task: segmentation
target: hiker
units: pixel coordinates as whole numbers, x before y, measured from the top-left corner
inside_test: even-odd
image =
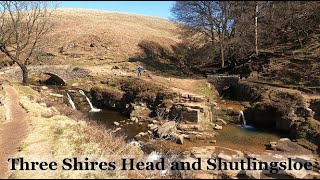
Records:
[[[143,68],[139,66],[137,70],[138,70],[138,77],[141,77],[142,73],[144,69]]]

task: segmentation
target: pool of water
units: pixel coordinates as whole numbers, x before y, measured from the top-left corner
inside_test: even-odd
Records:
[[[228,124],[222,127],[224,129],[216,131],[219,133],[215,139],[217,144],[213,144],[208,141],[196,141],[192,142],[187,140],[185,140],[183,145],[177,144],[170,142],[164,142],[160,144],[166,146],[181,151],[190,147],[209,145],[214,145],[226,147],[243,151],[254,152],[261,152],[265,150],[265,145],[270,143],[270,141],[277,141],[281,138],[286,136],[280,134],[277,132],[270,132],[253,128],[244,128],[238,125],[232,124]],[[148,131],[147,123],[138,124],[138,123],[132,122],[125,116],[120,113],[114,111],[108,110],[103,110],[99,112],[83,112],[88,114],[89,118],[93,119],[102,124],[108,129],[113,130],[119,127],[122,129],[118,131],[117,130],[116,135],[125,136],[127,141],[131,140],[139,133]],[[218,103],[220,104],[232,108],[238,111],[242,110],[244,108],[238,102],[228,101],[222,101]],[[62,88],[58,88],[54,87],[55,92],[62,92],[66,90]],[[119,122],[121,126],[115,126],[114,123],[115,121]],[[154,142],[156,146],[160,142]],[[148,139],[145,141],[149,141]]]
[[[193,142],[186,140],[183,145],[181,145],[169,142],[162,142],[164,146],[167,146],[175,149],[179,151],[179,149],[184,150],[190,147],[209,145],[214,145],[226,147],[243,151],[254,152],[263,152],[265,149],[265,145],[270,143],[270,141],[277,141],[284,136],[275,132],[269,132],[250,127],[245,128],[239,125],[229,124],[223,126],[223,130],[217,130],[218,134],[216,138],[216,145],[208,142],[202,141],[196,142],[198,141]],[[122,136],[125,135],[127,141],[132,140],[138,133],[142,132],[146,132],[148,130],[146,122],[141,125],[137,123],[132,122],[125,116],[117,112],[106,110],[98,112],[88,112],[89,117],[94,120],[95,120],[104,125],[109,129],[113,129],[117,128],[113,123],[116,121],[120,123],[121,130],[117,131],[116,135]],[[127,122],[132,124],[126,124]]]
[[[108,110],[101,110],[103,111],[95,112],[87,112],[90,119],[91,119],[95,120],[101,124],[105,125],[105,128],[115,130],[113,129],[118,128],[112,123],[117,122],[119,122],[121,130],[117,131],[116,135],[124,135],[126,136],[125,140],[130,140],[134,138],[138,133],[142,132],[146,132],[148,129],[146,124],[144,123],[139,125],[138,123],[132,122],[125,116],[120,113],[114,111]]]
[[[239,150],[243,151],[254,152],[263,152],[265,149],[265,145],[270,143],[270,141],[276,141],[285,136],[275,132],[270,132],[250,127],[245,128],[240,125],[228,124],[222,127],[224,129],[216,131],[218,134],[216,138],[216,144],[211,144],[208,142],[191,142],[186,139],[184,145],[179,145],[174,143],[166,142],[167,146],[171,146],[179,149],[183,149],[194,146],[213,145],[221,146]],[[116,135],[125,135],[128,142],[135,137],[138,133],[142,132],[146,132],[148,130],[146,122],[141,125],[137,123],[132,122],[125,116],[117,112],[108,110],[103,110],[99,112],[87,112],[90,118],[97,121],[105,126],[109,129],[113,129],[117,128],[113,123],[116,121],[120,123],[121,130],[117,131]]]
[[[216,138],[217,142],[216,144],[220,146],[223,146],[235,149],[252,152],[261,152],[265,150],[265,145],[270,143],[270,141],[277,141],[281,138],[285,136],[284,135],[277,132],[274,132],[262,130],[250,127],[245,128],[240,125],[239,125],[228,124],[224,126],[222,130],[216,131],[219,133]]]

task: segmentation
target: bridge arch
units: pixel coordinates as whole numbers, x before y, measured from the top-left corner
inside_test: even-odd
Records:
[[[47,72],[42,73],[50,76],[49,79],[45,80],[43,83],[47,85],[60,85],[64,86],[66,85],[66,81],[58,75],[57,75],[53,73]]]

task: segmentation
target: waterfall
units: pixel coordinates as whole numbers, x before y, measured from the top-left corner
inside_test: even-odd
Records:
[[[67,98],[69,103],[74,110],[77,110],[75,104],[72,99],[70,95],[67,93]]]
[[[91,109],[90,112],[98,112],[102,110],[100,109],[98,109],[94,107],[93,106],[90,100],[82,90],[79,90],[79,93],[85,96],[87,101],[88,101],[88,103]]]
[[[242,120],[242,124],[241,127],[248,129],[255,129],[253,126],[249,125],[248,126],[243,112],[242,109],[239,113],[239,114],[238,118],[240,123]]]
[[[243,126],[244,126],[248,125],[246,124],[246,120],[243,112],[242,109],[239,113],[239,114],[238,118],[240,122],[243,121]]]

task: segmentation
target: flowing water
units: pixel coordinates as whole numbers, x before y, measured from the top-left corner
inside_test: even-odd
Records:
[[[238,119],[241,124],[242,121],[241,127],[247,129],[251,129],[251,130],[255,129],[253,126],[247,125],[246,119],[242,110],[239,112],[239,114]]]
[[[67,98],[69,103],[74,110],[78,110],[77,109],[74,102],[73,101],[70,95],[69,94],[68,92],[67,94]]]
[[[257,129],[245,123],[245,119],[244,115],[240,113],[239,116],[244,119],[244,123],[239,125],[231,124],[224,125],[222,130],[217,130],[218,134],[215,139],[217,140],[216,144],[212,144],[208,142],[204,141],[193,141],[185,140],[183,145],[172,143],[168,141],[163,143],[164,146],[173,147],[178,150],[179,149],[182,151],[187,149],[189,147],[201,146],[212,145],[222,146],[230,148],[244,151],[255,152],[261,152],[265,150],[265,145],[270,143],[270,141],[276,141],[283,137],[282,135],[275,132],[269,132]],[[107,110],[103,110],[99,112],[88,112],[90,118],[96,120],[104,125],[108,128],[113,130],[117,127],[112,123],[116,121],[124,125],[121,126],[121,130],[117,131],[116,135],[125,135],[128,141],[133,140],[134,136],[141,132],[146,132],[148,129],[146,124],[139,125],[136,123],[132,122],[126,117],[117,112]],[[126,124],[127,122],[132,124]]]
[[[226,101],[221,104],[239,110],[239,115],[238,117],[241,123],[240,125],[230,124],[224,125],[222,130],[217,130],[218,134],[215,139],[217,144],[213,144],[208,141],[193,141],[185,140],[183,145],[172,143],[168,141],[164,141],[162,145],[179,150],[185,150],[190,147],[199,146],[213,145],[222,146],[230,148],[244,151],[255,152],[261,152],[265,150],[265,145],[272,141],[276,141],[283,137],[280,133],[280,135],[275,132],[268,132],[260,130],[246,124],[246,120],[243,113],[241,106],[233,102]],[[107,128],[111,130],[121,127],[121,129],[115,133],[118,135],[125,135],[127,141],[132,141],[135,136],[139,133],[148,131],[147,125],[146,123],[140,124],[130,121],[127,117],[117,112],[108,110],[102,110],[94,108],[89,98],[81,91],[73,91],[74,93],[77,92],[85,96],[87,101],[90,106],[91,110],[89,111],[82,111],[88,114],[89,118],[97,121],[102,124]],[[77,109],[71,95],[64,88],[63,90],[59,89],[60,94],[66,93],[68,103],[73,109]],[[121,125],[117,127],[113,124],[115,121],[120,123]]]
[[[90,112],[98,112],[102,110],[100,109],[98,109],[93,106],[90,100],[85,93],[81,90],[79,90],[79,93],[85,96],[86,99],[91,109]]]

